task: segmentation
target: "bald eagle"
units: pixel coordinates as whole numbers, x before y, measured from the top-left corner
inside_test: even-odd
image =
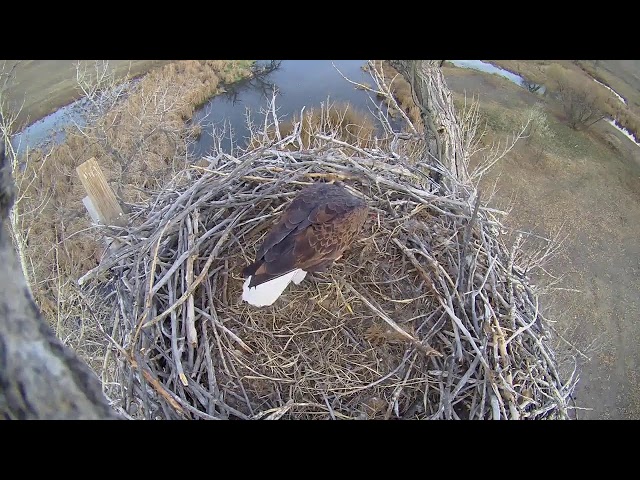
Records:
[[[366,201],[352,195],[342,185],[325,183],[316,183],[303,189],[287,207],[282,214],[277,223],[273,226],[258,250],[255,261],[243,269],[243,275],[246,279],[243,286],[242,299],[252,305],[261,307],[273,304],[290,283],[300,284],[308,272],[324,272],[335,260],[339,259],[363,227],[368,211]]]

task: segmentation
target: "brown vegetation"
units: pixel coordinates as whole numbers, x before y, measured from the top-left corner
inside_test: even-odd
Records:
[[[620,126],[627,129],[634,137],[636,141],[640,141],[640,116],[628,107],[619,107],[612,116],[617,122]]]
[[[115,418],[114,412],[107,403],[101,391],[101,384],[93,371],[56,337],[45,321],[34,302],[22,272],[22,265],[10,235],[12,224],[10,211],[15,197],[15,190],[11,170],[11,163],[5,154],[5,134],[0,136],[0,263],[2,270],[0,277],[0,361],[0,420],[21,419],[100,419]],[[4,124],[1,112],[0,125]]]
[[[591,77],[603,84],[611,88],[625,99],[628,106],[637,109],[640,105],[640,91],[638,88],[640,85],[640,80],[637,74],[629,63],[635,61],[631,60],[623,61],[599,60],[575,60],[573,63]],[[630,69],[628,72],[624,70],[618,70],[613,65],[619,62],[624,62]],[[623,77],[619,77],[611,72],[611,67]]]
[[[548,340],[547,321],[539,312],[535,286],[528,279],[550,253],[548,248],[527,259],[519,250],[519,239],[509,248],[501,235],[500,212],[483,205],[473,184],[460,183],[434,194],[427,172],[429,160],[411,153],[422,149],[422,139],[401,134],[386,143],[387,150],[367,149],[338,140],[345,135],[358,143],[360,135],[350,130],[345,111],[333,115],[333,132],[313,132],[320,142],[304,137],[302,125],[294,126],[289,138],[281,138],[281,128],[265,129],[272,136],[264,146],[239,158],[218,157],[205,168],[182,168],[157,197],[138,191],[128,229],[103,229],[125,243],[88,277],[92,290],[78,291],[78,296],[92,294],[96,309],[87,314],[109,328],[117,362],[109,362],[109,349],[102,359],[103,370],[116,363],[114,381],[104,387],[119,390],[124,415],[175,418],[463,418],[567,418],[575,377],[560,375]],[[330,274],[300,287],[277,315],[271,310],[253,311],[238,303],[241,280],[233,275],[250,257],[266,225],[263,221],[276,215],[297,185],[320,180],[346,180],[367,199],[375,213],[367,226],[368,233]],[[102,129],[96,143],[108,145],[108,132],[121,121],[116,115]],[[316,130],[326,122],[308,123],[308,130]],[[291,143],[298,151],[278,149]],[[439,97],[451,102],[446,88]],[[124,175],[116,167],[110,175]],[[170,128],[168,138],[179,138]]]
[[[373,119],[369,114],[358,110],[347,103],[334,103],[328,101],[326,105],[316,109],[311,109],[303,113],[303,120],[300,124],[299,115],[294,115],[292,119],[279,125],[280,135],[284,137],[291,134],[296,124],[300,125],[302,146],[307,149],[312,148],[316,134],[322,132],[335,134],[338,139],[363,148],[373,146],[376,129]]]
[[[31,124],[52,113],[82,96],[76,81],[76,70],[78,62],[84,68],[93,68],[96,62],[91,60],[76,61],[70,60],[0,60],[0,70],[8,71],[13,69],[12,81],[7,86],[5,102],[10,108],[18,113],[16,120],[17,132],[25,126]],[[167,64],[171,60],[108,60],[109,72],[119,80],[140,76],[155,68]]]
[[[545,60],[528,60],[524,61],[520,60],[484,60],[512,73],[518,75],[535,84],[545,84],[547,80],[546,70],[550,66],[550,62]]]

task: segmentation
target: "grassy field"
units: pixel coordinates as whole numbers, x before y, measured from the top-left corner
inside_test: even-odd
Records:
[[[640,379],[636,373],[640,355],[637,346],[640,341],[640,325],[636,322],[640,305],[637,280],[640,269],[640,245],[637,240],[640,222],[640,149],[606,122],[600,122],[586,131],[574,131],[562,121],[557,106],[496,75],[455,68],[445,68],[445,74],[458,107],[464,102],[464,93],[479,95],[480,109],[488,125],[487,142],[510,134],[530,108],[542,100],[551,135],[522,142],[484,180],[485,189],[497,181],[498,190],[494,202],[498,207],[512,206],[509,223],[512,227],[550,237],[561,230],[567,237],[563,250],[549,265],[549,272],[563,279],[559,285],[566,290],[557,290],[545,298],[548,312],[565,338],[581,350],[587,358],[581,357],[585,363],[577,395],[577,405],[593,409],[579,412],[579,418],[640,418]],[[520,71],[536,71],[540,64],[520,62]]]

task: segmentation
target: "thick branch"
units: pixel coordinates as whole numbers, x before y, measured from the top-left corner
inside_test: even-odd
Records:
[[[425,127],[425,135],[430,153],[450,171],[453,176],[463,183],[468,179],[463,158],[464,150],[462,143],[463,138],[459,123],[456,117],[451,93],[447,86],[440,67],[441,62],[437,60],[390,60],[391,65],[399,71],[411,85],[414,101],[421,111],[422,120]]]

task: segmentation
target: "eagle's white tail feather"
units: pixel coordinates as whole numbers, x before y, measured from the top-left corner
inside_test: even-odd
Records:
[[[307,272],[303,270],[299,269],[297,271],[296,269],[296,274],[292,278],[292,282],[297,285],[298,285],[303,281],[306,276]]]
[[[300,269],[297,269],[293,271],[257,286],[249,288],[249,284],[252,277],[250,276],[244,281],[242,299],[252,305],[259,307],[271,305],[277,300],[292,280],[297,280],[296,285],[301,281],[307,273]]]

